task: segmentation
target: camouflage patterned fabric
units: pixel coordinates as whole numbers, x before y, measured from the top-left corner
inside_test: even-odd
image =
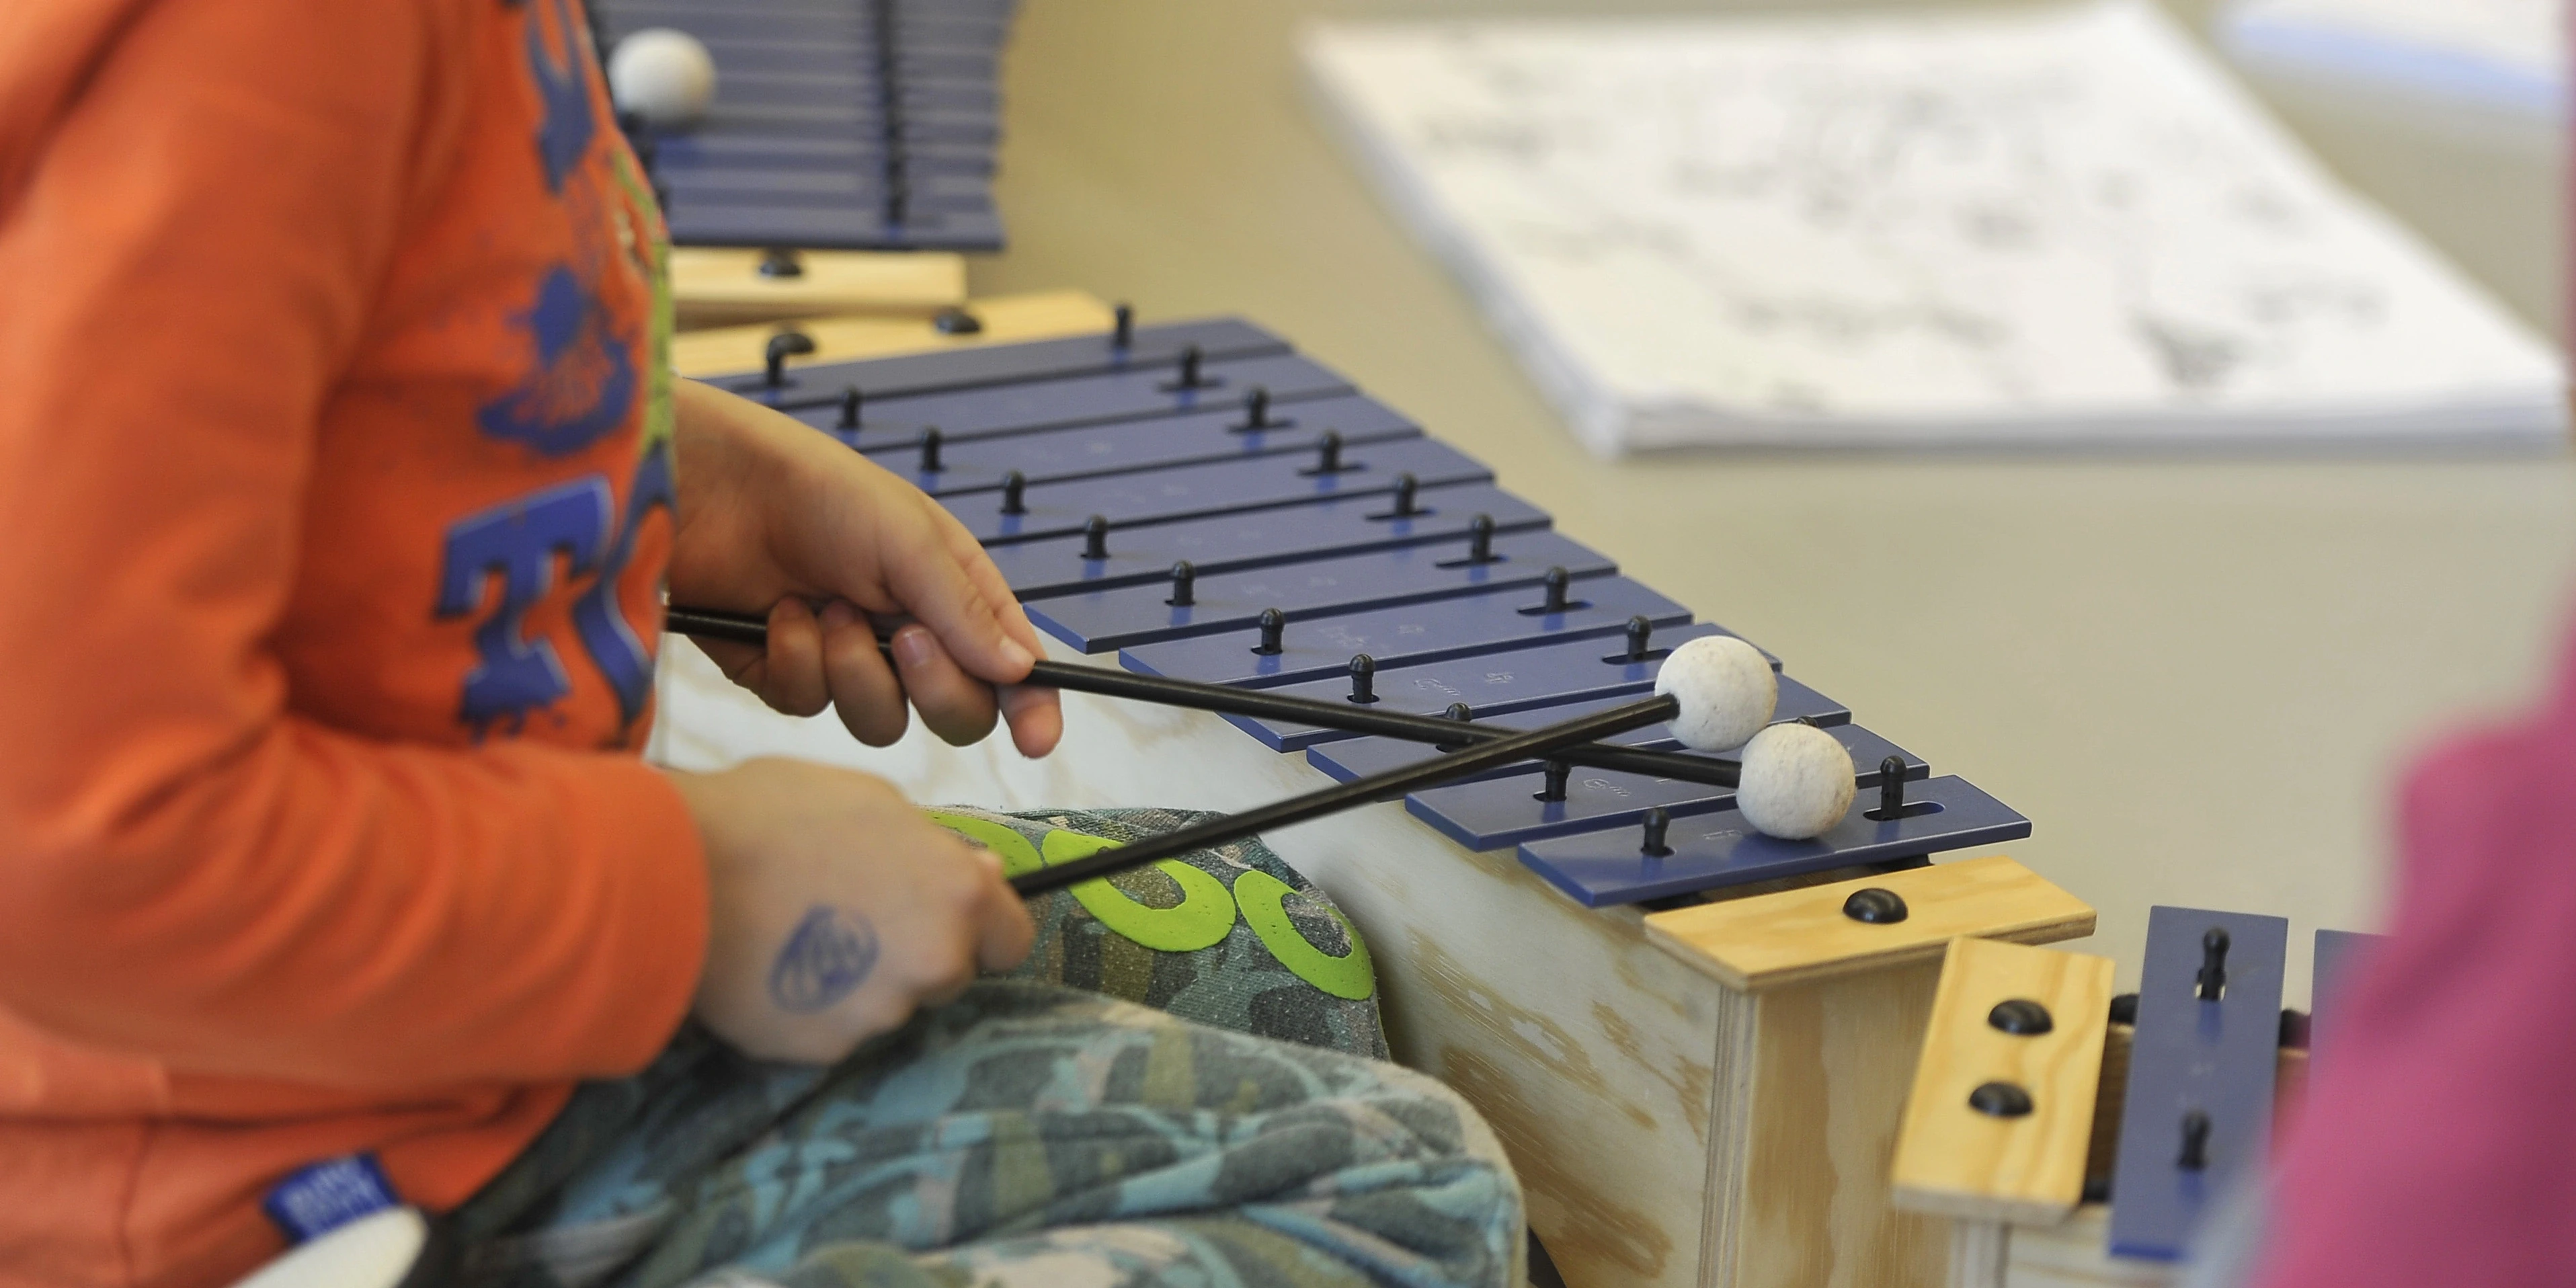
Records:
[[[829,1068],[754,1063],[691,1026],[641,1075],[585,1085],[536,1143],[447,1222],[464,1260],[458,1283],[526,1288],[968,1288],[1305,1288],[1368,1284],[1496,1288],[1521,1281],[1520,1194],[1498,1142],[1469,1107],[1427,1077],[1330,1047],[1383,1052],[1364,945],[1322,897],[1258,844],[1189,856],[1183,873],[1120,878],[1116,892],[1059,893],[1037,906],[1039,949],[1013,978],[988,980]],[[1012,871],[1199,818],[1166,811],[1003,815],[951,809],[938,816],[998,852]],[[1254,1037],[1056,983],[1086,983],[1205,1021],[1301,1038],[1304,1044]],[[1143,952],[1121,931],[1179,948]]]
[[[1108,878],[1108,886],[1052,893],[1030,906],[1040,932],[1030,960],[1008,977],[1063,984],[1128,1000],[1199,1023],[1382,1059],[1389,1055],[1377,1007],[1373,968],[1363,941],[1321,892],[1255,838]],[[947,806],[930,816],[1001,856],[1011,874],[1215,817],[1204,813],[1149,809],[1004,814]],[[1213,879],[1192,881],[1182,866]]]

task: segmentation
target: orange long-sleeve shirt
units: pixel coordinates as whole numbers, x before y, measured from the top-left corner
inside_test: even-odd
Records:
[[[631,754],[647,718],[659,579],[670,539],[670,429],[658,221],[613,125],[573,0],[12,0],[0,5],[0,1255],[0,1286],[222,1284],[280,1247],[256,1204],[277,1177],[311,1160],[372,1148],[405,1198],[436,1208],[459,1202],[527,1144],[580,1078],[635,1070],[684,1014],[706,937],[703,855],[677,794]]]

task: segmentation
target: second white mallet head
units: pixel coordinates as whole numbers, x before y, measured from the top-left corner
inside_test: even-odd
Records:
[[[1680,709],[1668,724],[1673,736],[1689,748],[1701,751],[1722,751],[1742,746],[1771,721],[1777,702],[1777,680],[1762,652],[1740,638],[1719,635],[1694,638],[1675,648],[1661,663],[1655,692],[1674,698]]]

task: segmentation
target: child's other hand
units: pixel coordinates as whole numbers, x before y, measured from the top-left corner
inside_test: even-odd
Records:
[[[693,1009],[700,1021],[738,1049],[758,1058],[814,1063],[837,1062],[866,1038],[900,1027],[918,1007],[952,1000],[981,970],[1007,970],[1030,952],[1035,928],[992,856],[928,821],[885,782],[863,774],[793,760],[766,759],[713,774],[672,774],[704,840],[709,871],[711,934]]]
[[[674,603],[768,613],[768,648],[700,641],[698,645],[730,675],[779,711],[810,716],[831,705],[855,737],[880,747],[900,738],[907,724],[907,697],[933,731],[952,744],[976,742],[1003,716],[1022,754],[1044,756],[1061,736],[1061,713],[1054,690],[1016,686],[1041,652],[1037,636],[999,572],[966,528],[918,489],[827,436],[782,414],[695,381],[676,383],[678,519],[668,581]],[[913,617],[892,640],[893,666],[881,655],[867,614]]]

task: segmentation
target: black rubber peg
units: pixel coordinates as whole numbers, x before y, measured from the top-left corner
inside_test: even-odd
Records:
[[[1244,431],[1262,431],[1272,426],[1269,414],[1270,395],[1265,387],[1256,385],[1248,388],[1245,399],[1245,421],[1235,428]]]
[[[1174,563],[1170,571],[1171,594],[1165,602],[1173,607],[1189,607],[1195,604],[1194,590],[1195,570],[1193,563],[1187,560],[1181,560]]]
[[[811,337],[800,331],[788,330],[771,335],[764,347],[764,372],[766,385],[772,389],[785,386],[785,363],[789,357],[814,353],[816,346]]]
[[[2195,1109],[2186,1113],[2181,1120],[2181,1149],[2176,1161],[2178,1166],[2186,1170],[2196,1171],[2205,1170],[2208,1165],[2208,1140],[2211,1129],[2211,1120],[2205,1112]]]
[[[924,428],[919,439],[919,472],[927,474],[943,472],[945,467],[941,455],[944,438],[942,433],[936,426]]]
[[[764,250],[756,271],[761,276],[770,278],[791,279],[804,276],[806,270],[798,253],[793,249],[785,247],[771,247]]]
[[[2030,1094],[2019,1085],[2001,1081],[1991,1081],[1979,1085],[1969,1094],[1968,1103],[1973,1110],[1990,1116],[2007,1118],[2025,1116],[2032,1112],[2034,1106]]]
[[[1418,479],[1410,471],[1397,474],[1393,484],[1393,509],[1388,517],[1405,518],[1414,516],[1418,511],[1417,501]]]
[[[950,306],[941,310],[933,316],[932,321],[935,330],[944,335],[971,335],[981,333],[985,327],[982,321],[965,308],[958,306]]]
[[[844,388],[841,398],[837,426],[840,430],[855,432],[860,428],[863,397],[862,392],[857,385],[849,385]]]
[[[1843,904],[1843,914],[1851,920],[1874,925],[1894,924],[1906,920],[1911,913],[1902,897],[1893,891],[1877,887],[1869,887],[1855,891]]]
[[[1489,514],[1478,513],[1471,518],[1469,526],[1469,537],[1470,547],[1466,562],[1474,565],[1497,561],[1492,552],[1494,521]]]
[[[1087,561],[1101,561],[1110,558],[1106,543],[1110,525],[1105,516],[1094,514],[1086,520],[1083,531],[1085,542],[1082,558]]]
[[[1372,689],[1375,666],[1374,657],[1366,653],[1354,654],[1349,663],[1350,690],[1347,701],[1359,704],[1372,704],[1379,700]]]
[[[1543,802],[1561,802],[1565,800],[1572,767],[1567,761],[1551,759],[1544,763],[1542,789],[1533,798]]]
[[[1473,717],[1469,704],[1462,702],[1453,702],[1447,706],[1442,714],[1444,718],[1463,724],[1471,721]],[[1444,752],[1455,751],[1468,744],[1462,743],[1441,743],[1435,744],[1436,749]]]
[[[1126,350],[1132,346],[1133,336],[1134,310],[1128,303],[1120,303],[1114,307],[1111,346],[1119,350]]]
[[[1650,646],[1653,630],[1653,622],[1646,615],[1634,615],[1626,622],[1626,660],[1630,662],[1641,662],[1649,660]]]
[[[1667,841],[1670,822],[1669,811],[1663,807],[1655,807],[1648,810],[1643,820],[1640,850],[1640,854],[1648,857],[1659,858],[1668,856],[1673,852]]]
[[[2053,1031],[2053,1017],[2044,1005],[2034,1000],[2016,998],[1997,1003],[1989,1012],[1988,1024],[1996,1030],[2015,1036],[2036,1036]]]
[[[1868,815],[1879,821],[1895,821],[1905,816],[1905,762],[1901,756],[1890,754],[1880,764],[1879,806]]]
[[[1336,430],[1325,430],[1316,441],[1317,458],[1314,467],[1304,472],[1309,475],[1324,476],[1343,472],[1344,468],[1341,457],[1344,441],[1342,435]]]
[[[2223,997],[2226,982],[2225,959],[2232,940],[2224,927],[2212,927],[2202,936],[2203,960],[2197,975],[2197,997],[2203,1001],[2218,1000]]]
[[[1285,620],[1284,613],[1276,607],[1263,609],[1258,619],[1259,643],[1252,651],[1260,655],[1277,655],[1283,652],[1283,641]]]
[[[1543,576],[1542,585],[1544,596],[1540,612],[1544,614],[1562,614],[1571,608],[1569,597],[1570,573],[1564,566],[1551,566]]]
[[[1198,345],[1192,345],[1184,347],[1179,355],[1176,379],[1167,388],[1171,390],[1189,390],[1203,387],[1201,368],[1204,353]]]
[[[2132,1026],[2136,1025],[2139,995],[2135,993],[2122,993],[2114,996],[2110,1001],[2108,1015],[2109,1022],[2113,1024]]]
[[[890,177],[885,201],[886,221],[889,225],[901,226],[907,222],[909,211],[909,184],[900,178]]]
[[[1012,470],[1005,473],[1002,479],[1001,515],[1016,516],[1025,514],[1027,510],[1024,499],[1026,478],[1022,471]]]

